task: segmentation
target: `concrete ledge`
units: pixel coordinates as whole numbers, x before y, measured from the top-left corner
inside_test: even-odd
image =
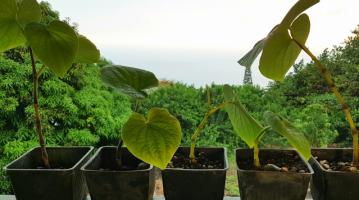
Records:
[[[9,195],[0,195],[0,200],[16,200],[15,196]],[[240,198],[238,197],[225,197],[224,200],[240,200]],[[154,199],[152,200],[166,200],[162,197],[154,197]],[[88,199],[89,200],[90,200],[89,196]]]

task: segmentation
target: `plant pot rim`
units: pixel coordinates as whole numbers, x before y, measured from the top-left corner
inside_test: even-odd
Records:
[[[224,158],[223,156],[224,162],[224,168],[222,169],[192,169],[174,168],[167,168],[167,167],[163,170],[161,171],[180,171],[184,172],[188,171],[194,172],[192,171],[203,172],[209,172],[222,171],[226,171],[230,168],[229,167],[227,156],[227,149],[224,147],[197,147],[194,149],[212,149],[223,150]],[[185,146],[181,146],[177,149],[184,148],[189,148],[191,147]]]
[[[40,149],[42,147],[35,147],[29,150],[23,154],[18,158],[11,162],[3,168],[5,171],[20,172],[22,171],[25,172],[67,172],[72,171],[77,168],[86,157],[91,153],[94,148],[93,146],[67,146],[65,147],[46,147],[46,149],[81,149],[88,148],[88,150],[81,158],[81,159],[76,162],[71,168],[61,169],[25,169],[27,168],[22,169],[18,169],[8,168],[12,165],[22,159],[22,158],[36,149]]]
[[[151,171],[153,169],[153,165],[150,165],[147,169],[137,170],[121,171],[110,171],[94,170],[86,169],[91,163],[99,154],[103,149],[108,148],[118,148],[115,146],[101,146],[87,162],[81,167],[81,171],[86,172],[106,173],[120,173],[127,174],[131,173],[142,172]],[[128,149],[125,147],[121,147],[126,149]],[[145,161],[140,160],[143,162]],[[132,154],[131,151],[130,153]]]
[[[318,160],[313,157],[313,154],[312,157],[310,159],[311,163],[314,164],[319,167],[320,170],[326,173],[331,174],[346,174],[346,175],[350,174],[354,176],[359,176],[359,172],[353,173],[355,172],[339,171],[329,171],[323,168],[321,164],[318,161]],[[329,150],[353,150],[353,148],[312,148],[312,150],[320,150],[324,151]]]
[[[308,175],[312,175],[314,174],[314,170],[313,170],[308,161],[305,161],[301,154],[298,153],[298,151],[292,148],[260,148],[259,151],[273,150],[282,151],[293,151],[297,153],[307,168],[308,168],[309,172],[302,173],[296,172],[287,172],[269,171],[250,170],[248,170],[240,169],[237,162],[237,158],[236,161],[236,165],[237,171],[242,172],[250,173],[254,173],[273,174],[280,174],[278,173],[285,174],[299,174]],[[252,150],[248,148],[238,148],[236,149],[235,150],[235,157],[237,154],[237,150]]]

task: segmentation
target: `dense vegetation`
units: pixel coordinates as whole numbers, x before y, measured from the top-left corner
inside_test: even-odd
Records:
[[[82,65],[74,66],[66,77],[59,79],[49,71],[45,72],[40,82],[40,103],[42,107],[43,125],[48,144],[53,146],[80,145],[92,145],[98,147],[104,145],[113,145],[117,143],[118,136],[124,123],[131,114],[131,105],[138,106],[137,110],[142,113],[146,113],[152,107],[165,107],[180,120],[183,130],[183,145],[190,145],[190,136],[199,123],[207,109],[207,93],[205,88],[197,88],[180,83],[163,82],[161,87],[151,92],[148,98],[137,105],[132,104],[128,98],[111,90],[103,85],[99,76],[99,69],[108,63],[104,58],[101,63],[94,65]],[[267,110],[279,113],[293,122],[304,131],[314,146],[321,147],[329,145],[334,146],[350,146],[350,131],[340,107],[324,82],[313,63],[298,62],[294,68],[293,72],[288,75],[283,83],[271,83],[266,89],[250,85],[234,86],[236,92],[240,95],[242,102],[246,107],[258,120],[262,120],[262,114]],[[32,102],[31,65],[25,49],[18,48],[0,55],[0,165],[1,169],[9,162],[37,144],[33,121],[34,113]],[[338,87],[350,104],[355,119],[359,122],[359,29],[357,28],[344,44],[333,49],[324,51],[320,56],[321,61],[327,64],[333,74]],[[226,146],[231,153],[234,148],[246,146],[234,133],[232,127],[225,112],[220,112],[211,118],[198,143],[199,146]],[[267,134],[263,140],[263,144],[268,144],[272,147],[278,147],[287,146],[285,140],[276,134]],[[223,101],[222,86],[212,84],[209,88],[213,104],[217,104]],[[10,186],[2,169],[0,173],[0,194],[12,192]],[[51,10],[48,4],[42,3],[43,12],[49,17],[42,23],[47,23],[53,19],[58,19],[58,13]]]

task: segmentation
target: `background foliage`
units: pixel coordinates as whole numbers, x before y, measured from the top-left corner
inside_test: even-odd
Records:
[[[96,65],[79,65],[73,67],[68,75],[60,79],[49,71],[45,71],[40,81],[40,101],[44,131],[49,145],[57,146],[80,145],[92,145],[98,147],[104,145],[112,145],[116,144],[123,125],[130,115],[135,105],[126,97],[103,85],[100,79],[99,72],[100,68],[110,62],[103,59]],[[293,122],[306,133],[313,146],[321,147],[330,146],[350,146],[351,139],[350,132],[340,107],[324,82],[313,63],[305,63],[301,61],[295,65],[294,71],[287,75],[283,83],[272,82],[267,88],[247,85],[234,86],[235,92],[239,94],[242,102],[251,114],[263,123],[263,113],[268,110],[278,113]],[[2,169],[5,165],[31,148],[38,145],[33,120],[31,69],[30,62],[25,49],[17,48],[0,55],[0,168]],[[163,81],[160,88],[152,91],[149,96],[139,104],[137,110],[145,115],[151,107],[161,107],[166,108],[180,120],[183,132],[182,145],[190,145],[190,136],[200,122],[207,109],[206,89],[168,81]],[[325,50],[320,56],[321,61],[327,64],[333,74],[338,87],[350,104],[354,118],[359,122],[359,26],[348,39],[346,39],[343,45],[335,47],[331,50]],[[205,129],[198,142],[198,146],[226,146],[232,153],[234,148],[246,146],[234,133],[227,115],[222,111],[211,117],[208,125]],[[265,135],[261,142],[261,147],[287,147],[286,140],[274,133]],[[223,101],[222,85],[210,85],[210,90],[213,104],[218,104]],[[51,9],[48,3],[41,3],[43,14],[47,16],[42,23],[47,23],[59,18],[59,14]],[[0,169],[0,194],[7,194],[12,192],[4,172]]]

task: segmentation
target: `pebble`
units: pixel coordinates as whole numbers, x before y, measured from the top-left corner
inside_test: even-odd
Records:
[[[281,171],[281,168],[273,164],[268,164],[264,166],[264,170],[269,171]]]
[[[328,164],[328,161],[326,160],[321,160],[320,163],[321,165]]]
[[[291,167],[289,171],[292,172],[297,172],[299,170],[295,167],[292,167],[292,169]]]
[[[330,168],[329,164],[325,164],[327,163],[323,164],[322,163],[323,168],[328,169],[326,170],[330,169]]]
[[[358,171],[357,167],[356,167],[353,166],[348,169],[352,172],[358,172]]]
[[[283,172],[288,172],[290,170],[286,167],[282,167],[280,171]]]
[[[338,162],[337,165],[341,167],[348,165],[344,162]]]
[[[304,170],[300,170],[297,172],[302,173],[306,173],[306,171]]]

